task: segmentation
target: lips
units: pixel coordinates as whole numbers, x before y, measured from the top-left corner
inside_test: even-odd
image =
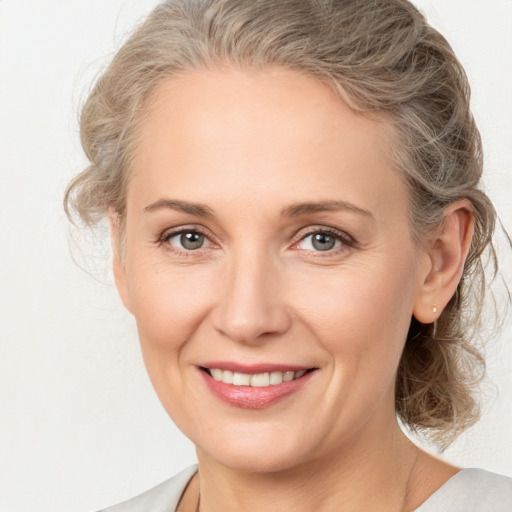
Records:
[[[299,391],[310,379],[316,368],[299,367],[295,366],[288,367],[281,365],[260,365],[244,366],[226,363],[211,363],[200,367],[203,378],[210,391],[218,398],[232,406],[247,409],[261,409],[270,406]]]

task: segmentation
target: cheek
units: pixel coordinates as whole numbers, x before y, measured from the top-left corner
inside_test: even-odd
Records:
[[[367,264],[357,267],[336,269],[331,274],[312,276],[310,280],[302,278],[300,289],[295,289],[292,293],[296,298],[297,309],[305,324],[313,330],[325,349],[334,360],[339,359],[344,364],[347,358],[351,359],[354,372],[359,366],[380,365],[394,367],[400,356],[408,330],[412,313],[414,292],[414,272],[410,263],[406,260],[393,264]]]
[[[178,423],[183,414],[183,404],[178,398],[186,393],[186,384],[183,379],[183,370],[186,366],[187,354],[190,347],[190,342],[208,311],[208,294],[204,291],[212,288],[207,276],[199,274],[191,278],[189,272],[171,271],[164,267],[155,267],[144,269],[138,267],[140,271],[131,281],[130,293],[140,341],[142,354],[148,375],[157,394],[168,414]],[[185,425],[187,416],[185,413]]]
[[[212,290],[211,276],[207,273],[197,271],[191,276],[190,270],[184,271],[155,266],[144,269],[133,279],[130,293],[142,347],[145,351],[177,351],[188,341],[199,324],[207,313],[208,307],[208,290]]]
[[[331,422],[339,426],[336,431],[354,432],[378,410],[385,411],[388,416],[394,414],[394,393],[396,372],[410,324],[414,286],[412,272],[407,264],[399,268],[387,267],[387,272],[375,265],[370,268],[337,273],[324,281],[315,279],[316,286],[307,286],[308,290],[295,291],[296,297],[301,297],[300,312],[303,324],[307,325],[329,359],[329,390],[318,407],[318,414],[331,418]]]

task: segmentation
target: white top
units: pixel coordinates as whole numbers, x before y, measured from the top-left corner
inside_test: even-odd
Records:
[[[449,480],[413,512],[512,512],[512,478],[499,475],[479,469],[463,469]],[[179,501],[184,490],[189,481],[197,471],[197,466],[191,466],[170,479],[134,498],[98,512],[175,512]]]

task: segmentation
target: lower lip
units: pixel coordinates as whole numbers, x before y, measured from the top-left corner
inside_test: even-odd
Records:
[[[229,384],[214,380],[209,374],[202,370],[199,370],[206,384],[212,393],[218,398],[224,402],[232,406],[245,409],[262,409],[277,403],[300,390],[310,379],[315,371],[311,371],[307,373],[301,378],[279,384],[262,387],[240,386]]]

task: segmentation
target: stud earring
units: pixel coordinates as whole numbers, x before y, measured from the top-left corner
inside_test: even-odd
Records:
[[[437,311],[437,305],[434,304],[433,308],[432,309],[432,310],[435,314]]]

